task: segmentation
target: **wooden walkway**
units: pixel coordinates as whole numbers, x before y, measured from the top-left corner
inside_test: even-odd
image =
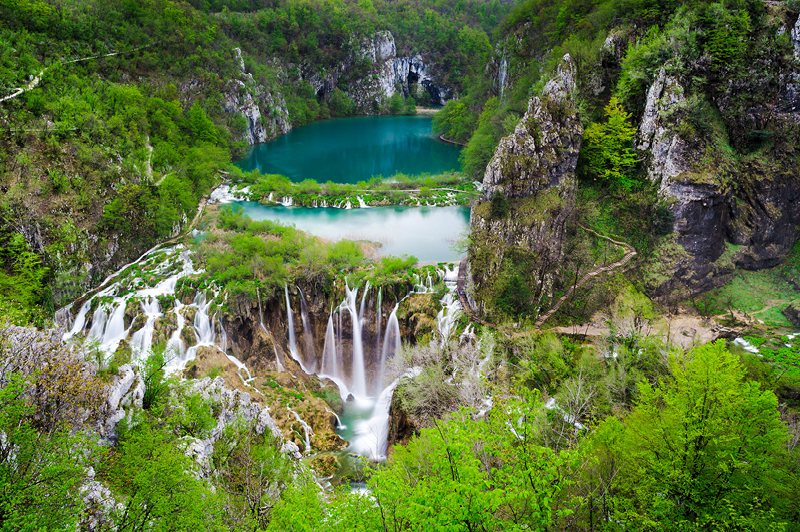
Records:
[[[608,265],[595,268],[588,272],[576,283],[547,311],[538,318],[533,326],[540,329],[544,322],[560,309],[563,304],[574,294],[576,290],[595,277],[607,272],[621,268],[631,261],[637,253],[634,247],[625,242],[615,240],[583,225],[577,224],[582,229],[623,248],[626,252],[620,260]],[[460,262],[459,267],[457,286],[457,295],[464,311],[468,318],[472,321],[491,328],[498,328],[494,325],[476,316],[468,301],[465,291],[466,279],[466,273],[468,257],[464,257]]]
[[[464,312],[470,320],[491,328],[496,328],[496,325],[490,323],[476,316],[473,311],[465,294],[466,274],[467,265],[468,261],[468,257],[464,257],[460,262],[457,283],[457,294],[463,310]]]
[[[609,237],[602,235],[595,231],[580,224],[577,224],[584,230],[594,234],[600,238],[605,239],[621,247],[626,250],[625,255],[618,261],[607,266],[600,267],[593,269],[587,273],[576,283],[545,313],[540,316],[535,323],[536,328],[540,328],[544,322],[562,306],[564,302],[572,296],[577,289],[591,279],[603,273],[615,270],[624,266],[637,254],[636,250],[628,243],[615,240]]]

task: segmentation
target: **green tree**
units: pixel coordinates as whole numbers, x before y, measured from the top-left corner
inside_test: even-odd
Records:
[[[417,112],[416,107],[416,103],[413,97],[409,96],[405,101],[403,110],[403,114],[408,115],[415,115]]]
[[[592,177],[600,179],[615,188],[623,190],[630,190],[636,183],[630,176],[630,172],[636,164],[636,157],[632,148],[632,141],[636,132],[635,128],[628,123],[631,114],[624,111],[617,98],[612,98],[604,110],[607,121],[603,123],[594,123],[587,128],[584,133],[584,146],[580,153],[584,160],[586,172]]]
[[[12,234],[4,237],[0,236],[0,278],[0,300],[5,299],[13,302],[26,311],[42,299],[43,291],[43,281],[49,269],[43,265],[41,256],[31,251],[22,234]]]
[[[616,518],[646,530],[781,530],[768,504],[780,478],[776,464],[787,436],[786,428],[779,418],[777,400],[773,392],[760,390],[757,383],[744,381],[745,372],[738,359],[719,341],[698,348],[686,357],[671,356],[670,363],[671,376],[655,386],[646,381],[639,385],[640,397],[634,409],[625,421],[625,434],[622,440],[625,475],[622,485],[622,495],[617,498]]]
[[[57,531],[75,529],[83,505],[79,489],[85,479],[85,468],[91,466],[98,447],[81,431],[73,430],[63,420],[43,425],[37,423],[37,410],[28,393],[37,379],[30,380],[18,375],[6,375],[6,383],[0,390],[0,495],[0,530],[37,532],[43,530]]]
[[[401,92],[395,92],[395,94],[390,98],[389,103],[389,107],[388,109],[390,114],[395,115],[402,113],[405,105],[405,101],[403,97]]]
[[[205,484],[195,476],[192,460],[182,453],[186,442],[177,441],[146,415],[142,415],[136,426],[124,432],[124,438],[112,451],[102,465],[99,477],[114,489],[121,504],[112,510],[112,519],[117,531],[197,531],[222,529],[218,498]]]
[[[190,132],[195,142],[203,141],[204,142],[215,143],[217,140],[217,132],[214,124],[196,99],[189,111],[188,119]]]

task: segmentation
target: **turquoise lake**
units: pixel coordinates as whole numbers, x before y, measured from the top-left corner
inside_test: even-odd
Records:
[[[259,169],[264,174],[273,173],[284,175],[296,182],[312,178],[319,182],[355,183],[376,176],[389,177],[398,173],[413,175],[460,170],[460,147],[438,140],[431,131],[432,119],[428,116],[406,116],[384,117],[367,116],[318,122],[296,129],[272,141],[254,146],[245,158],[236,164],[241,168],[248,171]]]
[[[469,225],[469,208],[457,206],[445,207],[382,207],[351,209],[286,207],[280,206],[263,206],[256,202],[237,202],[253,220],[275,220],[289,224],[294,224],[297,228],[329,240],[338,240],[344,238],[355,240],[366,240],[383,244],[377,252],[381,255],[411,255],[416,257],[422,265],[442,262],[458,262],[463,255],[451,249],[456,240],[463,237]]]

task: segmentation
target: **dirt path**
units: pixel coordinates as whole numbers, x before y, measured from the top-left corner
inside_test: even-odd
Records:
[[[612,239],[582,225],[578,224],[581,228],[598,236],[624,248],[626,253],[621,260],[606,266],[595,268],[587,273],[576,283],[556,302],[554,306],[538,318],[535,325],[539,329],[543,323],[562,306],[565,301],[573,295],[575,291],[589,280],[603,273],[615,270],[622,267],[628,263],[638,253],[630,244]]]

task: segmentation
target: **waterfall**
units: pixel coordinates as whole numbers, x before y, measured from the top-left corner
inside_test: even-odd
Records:
[[[340,356],[343,356],[342,328],[342,314],[343,310],[340,305],[338,309],[337,318],[337,325],[336,329],[337,335],[337,343],[335,348],[338,360],[341,360]],[[336,369],[338,370],[339,365]]]
[[[77,317],[75,319],[70,330],[62,338],[63,341],[66,341],[70,339],[75,335],[83,331],[85,326],[86,319],[86,315],[91,307],[91,299],[88,299],[82,306]]]
[[[174,358],[179,358],[184,354],[186,349],[182,339],[181,334],[185,325],[185,318],[181,311],[185,307],[177,298],[175,301],[174,312],[176,316],[176,321],[177,327],[176,331],[172,334],[167,343],[166,352],[165,356],[171,356]]]
[[[333,381],[337,385],[342,400],[346,400],[349,394],[348,387],[340,375],[334,330],[333,310],[329,316],[325,337],[322,355],[321,367],[321,371],[318,375],[323,378],[327,378]]]
[[[338,377],[338,365],[336,349],[336,340],[334,334],[333,313],[330,314],[327,325],[324,342],[321,365],[321,370],[324,375],[334,377]]]
[[[87,338],[95,341],[100,342],[102,338],[106,323],[107,316],[104,305],[99,304],[93,315],[91,327],[87,336]]]
[[[288,291],[288,285],[285,285],[285,296],[287,312],[287,323],[289,342],[289,346],[290,356],[300,365],[302,370],[307,374],[313,373],[307,370],[297,350],[294,329],[294,325],[289,296]]]
[[[115,298],[113,302],[115,306],[109,317],[102,305],[98,307],[93,317],[93,324],[88,337],[98,342],[100,351],[108,358],[114,353],[122,340],[127,336],[128,331],[124,326],[124,320],[126,301],[121,298]]]
[[[329,408],[325,407],[326,412],[330,413],[330,414],[334,415],[335,418],[337,422],[337,427],[335,427],[339,430],[346,429],[346,425],[343,425],[340,418],[336,413],[329,409]]]
[[[366,204],[361,196],[357,196],[356,198],[357,198],[359,205],[360,208],[370,208]]]
[[[443,306],[437,314],[437,328],[441,337],[440,343],[441,347],[445,346],[452,332],[456,321],[461,316],[462,308],[459,299],[454,296],[452,292],[447,292],[440,301]]]
[[[399,301],[392,311],[387,321],[386,332],[381,352],[379,378],[377,382],[377,390],[380,391],[384,384],[384,374],[386,364],[390,357],[394,355],[399,351],[401,343],[399,324],[396,316],[396,312],[399,306]]]
[[[359,422],[355,430],[356,438],[351,448],[357,453],[375,460],[385,460],[388,446],[389,414],[393,392],[401,380],[397,379],[382,391],[375,405],[372,416],[369,420],[363,420]],[[403,376],[416,377],[421,372],[421,368],[412,368]]]
[[[379,286],[377,297],[376,310],[376,329],[377,333],[376,336],[376,340],[375,353],[379,352],[381,348],[381,336],[382,314],[382,287]],[[378,381],[382,384],[382,378]],[[383,370],[383,366],[381,366],[381,371]]]
[[[160,311],[158,299],[154,297],[148,297],[148,299],[140,302],[140,306],[147,319],[145,324],[140,330],[133,334],[131,341],[131,346],[140,357],[148,352],[152,346],[152,340],[154,329],[154,321],[163,315]]]
[[[455,325],[456,321],[460,316],[463,310],[459,299],[455,293],[457,285],[459,267],[455,265],[452,269],[446,266],[444,270],[439,270],[439,273],[444,281],[448,291],[440,301],[442,307],[437,315],[437,329],[441,337],[440,344],[443,348],[449,339]]]
[[[303,326],[303,330],[305,347],[305,357],[307,368],[308,366],[313,374],[316,370],[316,355],[314,346],[313,333],[311,330],[309,318],[305,298],[301,289],[297,287],[300,296],[301,308],[301,318]]]
[[[357,287],[352,290],[346,284],[346,297],[345,301],[347,309],[350,313],[353,324],[353,334],[352,383],[352,393],[359,398],[363,398],[367,396],[366,381],[366,375],[362,341],[361,334],[361,325],[358,314],[357,301]]]
[[[195,358],[199,347],[215,346],[215,341],[214,326],[208,314],[209,308],[213,300],[206,301],[206,297],[204,292],[198,292],[195,297],[190,307],[196,309],[193,325],[197,341],[195,345],[186,350],[184,357],[176,356],[167,362],[167,372],[183,369],[186,363]]]
[[[365,287],[364,292],[362,296],[359,312],[359,328],[363,329],[363,325],[365,308],[365,303],[368,293],[370,286],[369,280],[367,281]]]
[[[313,433],[310,427],[299,415],[299,414],[287,406],[286,410],[293,414],[297,422],[299,422],[303,428],[304,434],[304,446],[305,444],[304,454],[309,454],[312,448],[310,438]]]

